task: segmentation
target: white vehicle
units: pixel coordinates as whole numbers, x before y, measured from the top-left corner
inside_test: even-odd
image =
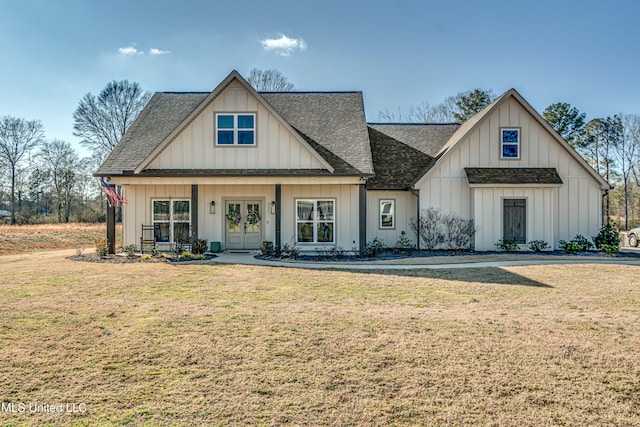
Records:
[[[633,247],[637,247],[639,243],[640,235],[640,227],[636,228],[634,228],[628,231],[628,240],[629,246]]]

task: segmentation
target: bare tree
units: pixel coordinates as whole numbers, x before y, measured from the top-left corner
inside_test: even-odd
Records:
[[[625,216],[625,230],[629,230],[629,218],[635,218],[633,214],[633,188],[631,188],[631,177],[635,178],[636,186],[640,184],[638,180],[638,172],[640,156],[640,115],[634,114],[628,114],[623,116],[623,135],[618,144],[614,150],[619,166],[621,169],[623,180],[623,197]],[[631,204],[632,214],[629,216],[629,208]]]
[[[102,161],[109,154],[142,110],[150,98],[151,94],[142,90],[138,83],[131,83],[127,80],[113,81],[107,84],[97,97],[90,93],[85,94],[73,114],[74,122],[74,135],[84,139],[80,143],[94,151]]]
[[[69,143],[61,140],[54,139],[54,140],[44,142],[38,155],[41,162],[42,170],[52,192],[56,203],[58,222],[69,222],[71,211],[72,202],[75,196],[78,185],[81,180],[82,170],[82,165],[76,152]]]
[[[430,123],[450,123],[455,121],[454,115],[454,108],[450,101],[453,97],[449,97],[445,102],[435,105],[425,101],[417,106],[411,106],[407,115],[403,115],[402,111],[398,107],[398,113],[390,112],[388,109],[384,111],[379,111],[379,117],[381,121],[386,122]]]
[[[264,70],[259,70],[255,68],[250,71],[247,81],[257,92],[288,92],[294,90],[294,85],[288,81],[288,79],[279,71],[274,69]]]
[[[0,162],[4,164],[9,170],[11,186],[11,223],[15,225],[16,199],[16,181],[19,174],[24,171],[28,154],[41,142],[44,136],[43,128],[41,122],[36,120],[30,121],[20,118],[9,116],[0,117]]]
[[[423,102],[417,106],[411,106],[407,115],[403,114],[399,107],[397,113],[387,110],[379,112],[380,121],[387,122],[434,123],[462,123],[483,109],[496,98],[492,90],[475,89],[465,92],[461,92],[454,96],[447,97],[442,103],[436,104],[432,104],[428,102]]]

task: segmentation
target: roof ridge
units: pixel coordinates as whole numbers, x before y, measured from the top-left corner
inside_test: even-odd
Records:
[[[182,95],[180,94],[189,95],[205,95],[210,93],[211,92],[201,91],[159,91],[155,93],[166,94],[173,94]]]
[[[265,94],[294,94],[292,95],[301,94],[359,94],[363,91],[259,91],[258,93],[262,95]]]
[[[444,123],[436,122],[367,122],[367,125],[372,126],[383,126],[387,125],[398,126],[460,126],[460,123],[454,122],[442,122]]]

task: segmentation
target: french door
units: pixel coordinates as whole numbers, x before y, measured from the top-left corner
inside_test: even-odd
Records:
[[[263,230],[263,218],[262,201],[251,199],[245,199],[243,200],[227,200],[225,203],[225,245],[226,249],[235,250],[240,250],[259,249],[262,240]]]

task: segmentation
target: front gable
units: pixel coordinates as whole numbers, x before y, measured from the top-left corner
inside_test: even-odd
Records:
[[[139,173],[145,170],[281,170],[300,170],[333,172],[332,166],[297,132],[256,92],[234,71],[225,81],[208,96],[201,103],[147,158],[135,171]],[[217,137],[218,133],[216,116],[223,113],[228,117],[254,117],[253,129],[254,143],[249,145],[223,145],[218,143]]]
[[[608,185],[567,142],[562,139],[548,124],[513,88],[464,124],[438,154],[438,160],[418,181],[416,186],[422,186],[430,177],[449,177],[466,178],[464,167],[479,168],[555,168],[562,178],[591,178],[593,183],[603,189],[607,189]],[[517,142],[502,141],[502,131],[509,133],[517,132]],[[518,154],[508,158],[503,150],[509,150],[514,147]]]

